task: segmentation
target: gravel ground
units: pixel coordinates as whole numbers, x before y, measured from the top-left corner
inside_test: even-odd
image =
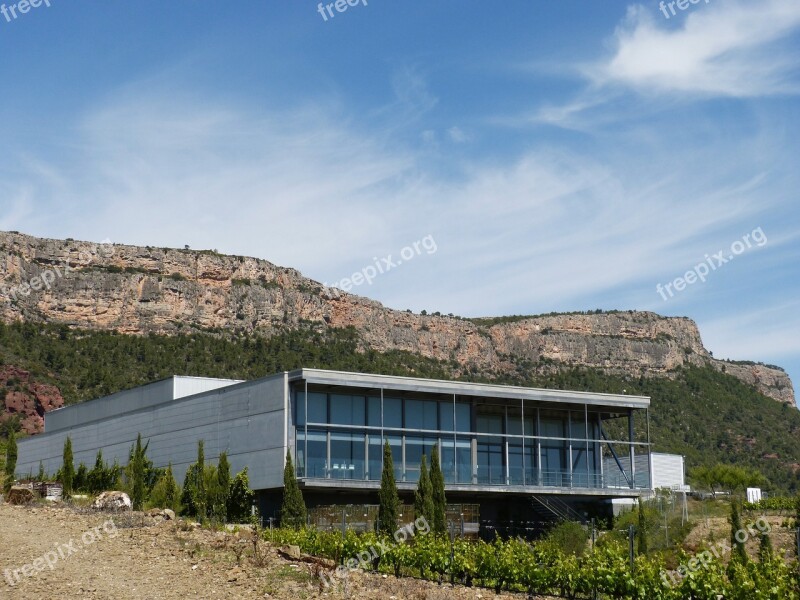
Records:
[[[235,534],[192,529],[188,523],[168,521],[154,525],[142,515],[115,516],[60,507],[22,507],[0,504],[0,598],[6,599],[147,599],[220,598],[353,599],[475,600],[486,598],[522,600],[523,595],[496,595],[490,590],[439,585],[434,583],[355,572],[336,587],[323,591],[313,565],[284,559],[274,548],[260,543],[261,566],[254,565],[253,547],[249,533]],[[237,547],[242,557],[237,566]]]

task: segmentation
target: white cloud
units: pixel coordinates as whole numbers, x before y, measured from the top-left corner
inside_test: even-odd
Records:
[[[644,93],[673,92],[723,96],[748,97],[799,92],[796,63],[791,53],[782,53],[777,45],[800,26],[800,4],[794,0],[765,0],[757,2],[738,0],[715,1],[711,3],[700,3],[670,19],[683,19],[682,24],[676,28],[659,13],[654,16],[651,11],[639,5],[631,7],[627,17],[614,36],[615,51],[609,61],[586,69],[586,75],[599,85],[616,83],[635,88]]]

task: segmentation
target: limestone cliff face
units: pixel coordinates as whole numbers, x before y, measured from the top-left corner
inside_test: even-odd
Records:
[[[764,366],[727,363],[714,360],[704,348],[695,322],[685,318],[667,318],[644,312],[543,316],[489,325],[458,318],[419,315],[390,309],[366,298],[326,288],[292,269],[279,267],[263,260],[207,252],[41,239],[14,233],[0,233],[0,317],[5,321],[20,320],[45,321],[86,328],[109,329],[128,334],[160,333],[179,334],[196,329],[242,330],[270,335],[311,321],[330,327],[356,327],[367,345],[378,350],[401,349],[494,374],[512,368],[512,358],[553,365],[598,367],[631,374],[662,375],[683,364],[711,364],[741,379],[772,398],[795,405],[792,383],[783,371]]]

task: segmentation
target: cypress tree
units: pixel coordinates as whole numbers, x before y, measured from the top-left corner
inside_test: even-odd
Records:
[[[205,481],[204,440],[199,440],[198,445],[198,455],[196,464],[195,479],[195,495],[194,502],[196,509],[198,518],[203,521],[207,516],[207,491],[205,485]]]
[[[763,563],[768,562],[773,558],[773,548],[769,533],[766,531],[760,532],[759,543],[759,561]]]
[[[63,457],[63,463],[61,471],[63,492],[62,492],[64,499],[71,497],[73,490],[73,484],[75,471],[74,467],[72,445],[71,438],[67,436],[64,444]]]
[[[177,482],[174,477],[172,470],[171,462],[170,462],[164,475],[164,478],[166,482],[165,499],[167,506],[172,510],[177,512],[179,507],[180,491]]]
[[[648,551],[648,544],[646,526],[646,516],[643,502],[641,497],[638,498],[638,515],[637,538],[637,550],[639,555],[646,555]]]
[[[400,502],[396,485],[391,448],[387,440],[384,445],[383,460],[383,465],[379,495],[379,532],[392,537],[397,527]]]
[[[281,521],[281,525],[296,529],[302,527],[306,524],[306,518],[307,512],[303,497],[297,481],[290,450],[287,449],[286,459],[284,471],[284,481],[283,500],[280,515]]]
[[[731,501],[731,514],[729,518],[729,522],[731,526],[730,544],[733,551],[732,559],[738,559],[743,564],[747,564],[748,560],[744,543],[737,540],[737,533],[743,530],[740,513],[739,502],[736,498]]]
[[[227,505],[230,494],[231,477],[230,472],[230,465],[227,456],[227,452],[222,452],[219,457],[217,472],[218,494],[215,500],[215,505],[214,512],[216,517],[223,522],[227,522]]]
[[[131,499],[134,510],[141,510],[146,498],[147,489],[145,480],[146,458],[147,445],[143,446],[142,443],[141,434],[138,434],[136,444],[132,451],[128,467],[131,489]]]
[[[15,475],[18,453],[15,431],[12,426],[9,430],[8,439],[6,449],[5,476],[4,489],[6,494],[9,492],[15,480]]]
[[[431,482],[426,464],[426,456],[423,454],[420,465],[420,474],[417,489],[415,493],[414,504],[415,518],[423,517],[430,522],[434,513]]]
[[[432,492],[433,513],[431,527],[434,533],[444,534],[447,533],[446,505],[445,486],[443,474],[440,465],[438,444],[435,444],[432,450],[430,476]]]

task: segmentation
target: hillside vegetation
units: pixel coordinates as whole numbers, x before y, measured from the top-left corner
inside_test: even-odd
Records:
[[[590,369],[569,369],[546,375],[539,374],[538,365],[520,364],[514,374],[498,376],[492,373],[462,372],[457,364],[429,359],[404,351],[379,352],[365,348],[355,329],[302,328],[268,338],[245,334],[231,338],[202,332],[183,336],[127,336],[110,332],[74,330],[64,326],[27,323],[0,325],[0,364],[11,364],[31,372],[38,382],[57,385],[68,405],[148,383],[174,374],[245,379],[251,379],[298,367],[321,368],[436,378],[494,382],[539,387],[648,395],[652,398],[651,435],[655,451],[685,454],[689,467],[727,463],[757,468],[768,478],[772,491],[792,494],[800,490],[797,469],[800,465],[800,412],[768,398],[733,377],[709,367],[685,367],[672,374],[674,378],[624,377]]]

